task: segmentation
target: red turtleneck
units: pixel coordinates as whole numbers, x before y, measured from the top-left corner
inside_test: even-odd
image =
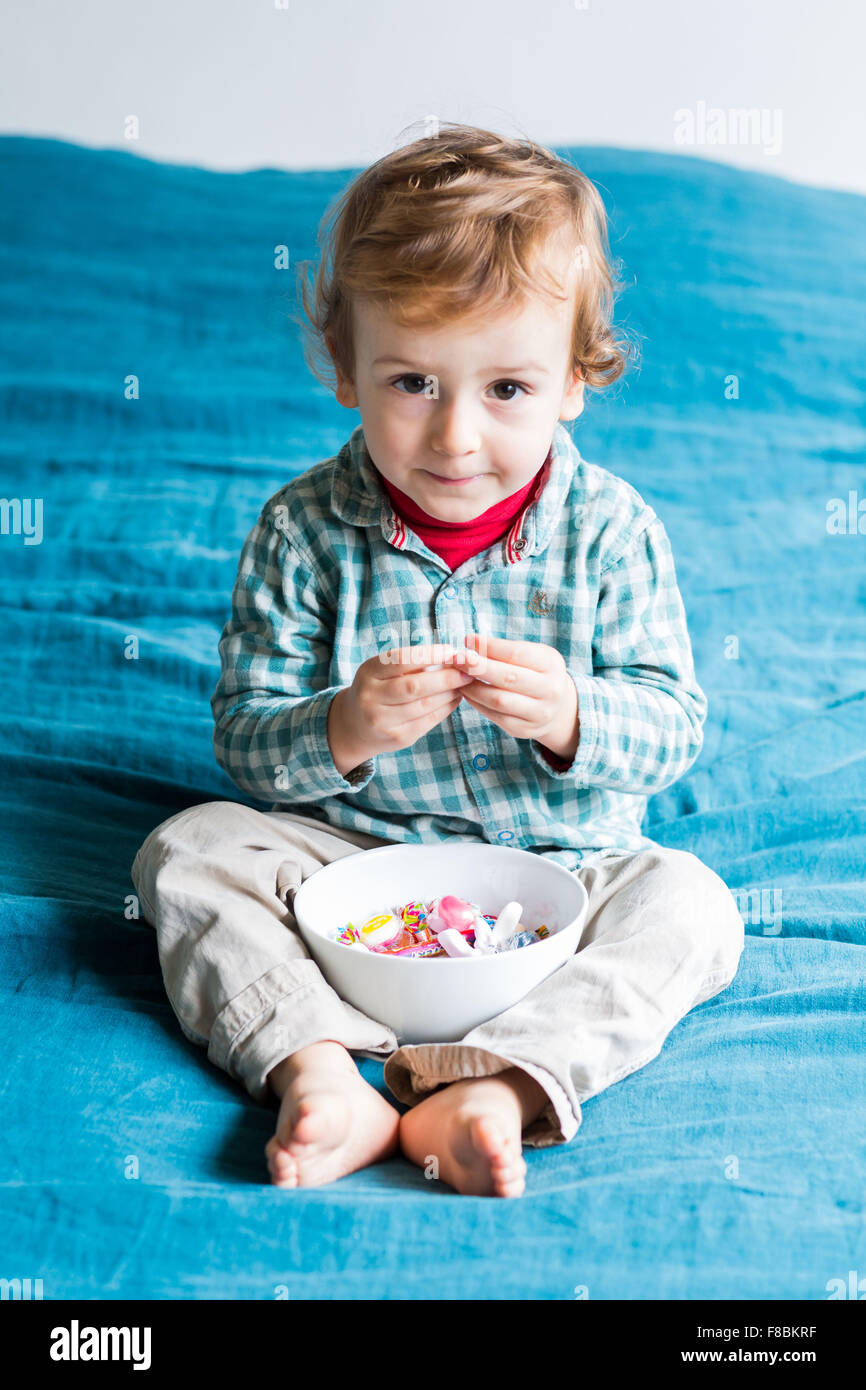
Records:
[[[450,569],[455,569],[467,559],[492,545],[507,533],[520,513],[534,501],[544,464],[521,490],[490,507],[477,517],[465,522],[447,522],[431,516],[407,495],[386,479],[376,470],[395,510],[426,545],[443,559]]]

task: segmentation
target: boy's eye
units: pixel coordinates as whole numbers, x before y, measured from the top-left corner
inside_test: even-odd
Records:
[[[525,395],[525,388],[518,383],[508,380],[495,383],[493,389],[504,388],[514,391],[522,391]],[[510,401],[516,398],[511,394],[506,396],[500,396],[499,399],[503,401]]]
[[[396,380],[393,384],[398,387],[403,381],[415,384],[407,390],[406,394],[419,394],[424,391],[427,379],[423,376],[415,374],[405,374]]]

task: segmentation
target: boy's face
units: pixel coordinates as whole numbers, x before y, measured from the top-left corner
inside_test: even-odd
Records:
[[[584,382],[570,372],[575,263],[567,260],[558,282],[570,292],[567,300],[551,302],[542,296],[468,326],[409,328],[400,326],[381,306],[363,300],[354,304],[355,376],[352,381],[337,370],[337,399],[347,407],[360,409],[367,448],[379,472],[426,512],[451,523],[470,520],[524,487],[544,463],[557,421],[574,419],[583,409]]]

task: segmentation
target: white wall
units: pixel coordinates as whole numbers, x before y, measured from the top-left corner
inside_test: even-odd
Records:
[[[549,145],[599,144],[692,152],[809,182],[866,192],[866,117],[863,98],[866,4],[858,0],[554,0],[442,0],[428,5],[391,0],[3,0],[0,69],[0,131],[60,136],[87,145],[124,147],[160,160],[227,169],[353,167],[369,163],[407,137],[405,129],[431,115],[525,133]],[[676,110],[700,111],[700,102],[725,114],[717,128],[728,144],[675,144]],[[727,114],[740,107],[763,111],[765,124],[747,144]],[[124,120],[138,117],[140,139],[125,139]]]

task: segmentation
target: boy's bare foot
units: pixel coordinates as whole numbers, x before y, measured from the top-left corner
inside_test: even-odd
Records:
[[[524,1192],[526,1165],[522,1155],[521,1130],[540,1114],[549,1098],[536,1081],[517,1067],[491,1076],[456,1081],[435,1092],[405,1113],[400,1120],[400,1144],[406,1156],[425,1169],[435,1157],[439,1176],[462,1194],[518,1197]]]
[[[340,1043],[328,1040],[300,1049],[271,1070],[267,1079],[281,1101],[275,1133],[265,1147],[272,1182],[279,1187],[307,1187],[324,1185],[373,1162],[392,1156],[398,1149],[399,1113],[362,1077],[349,1053]]]

